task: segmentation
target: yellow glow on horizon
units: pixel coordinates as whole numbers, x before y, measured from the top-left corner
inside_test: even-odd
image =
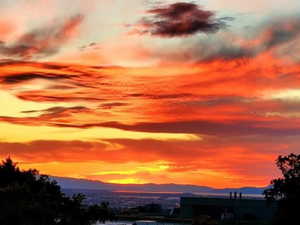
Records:
[[[113,170],[97,172],[90,174],[93,175],[99,176],[104,175],[134,175],[138,173],[143,172],[153,173],[166,171],[169,167],[167,164],[169,163],[165,161],[159,161],[157,162],[152,162],[151,165],[139,166],[135,166],[137,167],[133,170]]]
[[[136,178],[125,178],[123,179],[113,179],[108,181],[109,183],[122,184],[144,184],[148,182],[146,182]]]
[[[145,170],[151,172],[157,172],[166,170],[170,167],[169,166],[163,163],[162,163],[160,164],[159,164],[155,166],[151,167],[147,167],[143,166],[138,167],[138,169]]]
[[[133,175],[137,173],[137,171],[135,170],[130,170],[126,171],[109,171],[97,172],[90,174],[93,175],[99,176],[104,175],[112,175],[116,174],[121,175]]]
[[[162,165],[167,165],[168,162],[161,161],[145,162],[147,163],[138,162],[116,163],[112,163],[99,161],[77,162],[54,162],[26,163],[16,158],[12,158],[17,162],[21,162],[18,165],[23,169],[35,168],[40,171],[41,174],[47,174],[53,176],[75,178],[106,182],[110,183],[127,184],[140,184],[151,183],[164,184],[173,183],[185,185],[188,184],[203,185],[218,188],[230,188],[247,186],[251,184],[262,187],[267,184],[265,180],[258,176],[250,177],[218,170],[210,169],[199,169],[192,172],[178,172],[158,169]],[[150,176],[146,176],[147,172]],[[145,170],[140,169],[145,167]]]
[[[165,165],[169,162],[163,161],[157,161],[146,163],[133,162],[121,163],[111,163],[99,161],[81,162],[55,162],[27,163],[23,162],[19,159],[14,159],[17,161],[21,161],[18,165],[23,169],[35,168],[39,170],[42,174],[46,174],[54,176],[63,177],[69,177],[76,178],[93,180],[97,180],[110,183],[129,184],[129,183],[134,184],[148,183],[151,182],[143,178],[141,174],[147,173],[151,174],[155,177],[163,172],[165,174],[167,167],[161,165]],[[155,181],[158,182],[163,183],[163,181]],[[121,177],[116,179],[116,176]],[[130,177],[132,176],[138,176],[136,177]]]

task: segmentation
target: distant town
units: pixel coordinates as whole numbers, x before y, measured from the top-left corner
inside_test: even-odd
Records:
[[[132,221],[145,219],[152,220],[157,220],[162,222],[189,223],[194,219],[196,215],[206,215],[216,220],[233,220],[236,216],[242,220],[261,221],[270,220],[272,217],[276,209],[276,205],[268,206],[262,196],[244,195],[240,192],[231,192],[227,195],[223,194],[212,194],[175,193],[143,192],[110,191],[100,190],[78,189],[62,189],[69,197],[79,192],[84,194],[86,196],[85,203],[90,205],[95,204],[99,204],[102,202],[109,202],[109,205],[118,219],[122,221],[132,220]]]

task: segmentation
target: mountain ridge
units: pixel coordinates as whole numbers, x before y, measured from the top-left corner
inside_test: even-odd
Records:
[[[84,179],[77,178],[61,177],[52,176],[51,179],[56,180],[61,187],[65,189],[81,189],[96,190],[119,191],[128,191],[141,192],[168,192],[191,193],[198,193],[202,192],[212,194],[225,194],[231,192],[240,192],[244,194],[257,194],[261,195],[264,189],[268,187],[251,187],[229,188],[215,188],[207,186],[196,185],[188,184],[177,184],[173,183],[163,184],[148,183],[144,184],[124,184],[108,183],[100,181]]]

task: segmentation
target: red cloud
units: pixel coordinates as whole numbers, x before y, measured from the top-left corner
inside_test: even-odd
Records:
[[[0,45],[0,54],[9,57],[27,59],[42,57],[48,56],[58,52],[61,47],[75,35],[78,27],[83,21],[83,15],[78,15],[71,18],[61,25],[57,24],[35,29],[23,35],[11,45],[10,44],[2,43]]]
[[[0,120],[14,123],[85,128],[97,126],[112,127],[126,130],[152,132],[191,133],[197,133],[213,135],[248,135],[253,134],[276,135],[293,135],[298,133],[299,129],[295,119],[284,115],[291,115],[298,112],[297,103],[265,98],[264,96],[271,92],[287,89],[297,89],[300,85],[298,77],[300,72],[298,63],[292,63],[288,64],[267,54],[259,57],[254,60],[245,62],[237,60],[227,61],[218,60],[197,64],[190,67],[183,67],[172,66],[167,70],[147,68],[146,69],[102,67],[26,62],[3,62],[0,66],[1,73],[0,78],[2,90],[15,89],[14,94],[20,99],[27,101],[55,103],[75,103],[82,108],[67,107],[54,113],[50,112],[46,108],[38,112],[39,116],[33,116],[29,113],[24,113],[24,116],[15,118],[8,115],[2,116]],[[37,79],[45,88],[21,90],[23,85],[34,83]],[[274,111],[277,116],[270,116]],[[123,82],[126,76],[127,81]]]

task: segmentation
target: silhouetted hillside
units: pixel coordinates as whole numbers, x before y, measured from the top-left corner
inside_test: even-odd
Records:
[[[251,187],[233,188],[217,189],[205,186],[190,185],[168,184],[151,184],[153,183],[145,184],[117,184],[107,183],[99,181],[95,181],[83,179],[68,178],[62,177],[53,177],[58,183],[62,188],[69,189],[84,189],[97,190],[97,189],[113,191],[125,191],[148,192],[170,192],[193,193],[199,193],[222,194],[226,194],[230,192],[241,192],[244,194],[251,194],[260,195],[266,187]]]

